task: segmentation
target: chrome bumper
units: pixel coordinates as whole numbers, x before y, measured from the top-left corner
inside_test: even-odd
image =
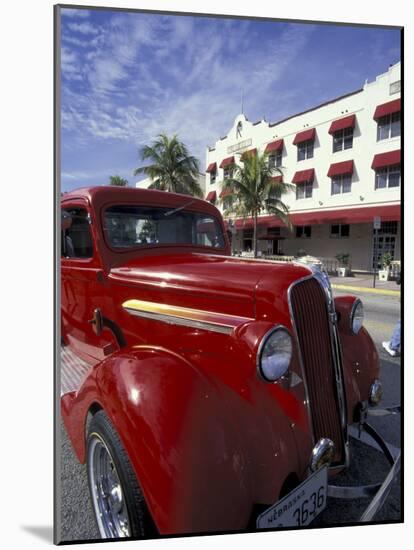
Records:
[[[378,433],[367,421],[367,416],[383,416],[399,414],[401,410],[399,406],[387,408],[374,408],[369,410],[365,403],[361,407],[359,423],[359,429],[365,431],[377,444],[390,464],[391,468],[388,474],[382,483],[358,486],[339,486],[328,484],[328,496],[333,498],[344,499],[349,499],[373,497],[370,503],[360,518],[359,522],[368,522],[373,520],[375,515],[380,509],[384,503],[400,470],[401,456],[400,450],[395,456],[384,440]]]

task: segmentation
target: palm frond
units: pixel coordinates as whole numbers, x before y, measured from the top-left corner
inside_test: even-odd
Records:
[[[156,138],[151,145],[146,145],[140,149],[139,153],[142,161],[150,161],[149,164],[139,167],[134,170],[134,175],[144,174],[153,180],[158,182],[156,188],[163,189],[167,191],[183,193],[199,197],[203,195],[202,191],[198,182],[199,168],[199,162],[194,156],[190,155],[188,149],[185,144],[179,141],[175,134],[170,139],[165,133],[161,133]]]
[[[232,178],[225,179],[222,189],[227,192],[220,200],[224,207],[229,200],[229,204],[224,211],[224,216],[235,215],[243,218],[252,217],[254,228],[256,228],[256,221],[259,214],[266,211],[278,218],[288,227],[292,227],[289,216],[289,209],[283,201],[281,196],[295,189],[295,185],[274,180],[275,176],[283,176],[283,171],[279,168],[270,167],[267,153],[260,154],[256,151],[241,159],[243,165],[234,167]],[[255,229],[254,234],[254,246],[255,256],[257,253],[257,238]]]

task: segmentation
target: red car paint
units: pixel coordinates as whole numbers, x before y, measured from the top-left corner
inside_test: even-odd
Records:
[[[111,249],[102,230],[103,212],[110,205],[150,205],[177,208],[190,202],[187,209],[215,216],[226,236],[223,221],[217,209],[208,202],[170,193],[133,189],[100,187],[75,191],[63,196],[62,209],[81,207],[90,214],[93,254],[91,259],[61,258],[62,335],[64,342],[93,367],[79,389],[62,396],[62,415],[76,454],[81,462],[85,461],[85,432],[88,412],[102,408],[112,421],[126,449],[159,532],[165,534],[239,530],[246,528],[255,504],[271,504],[278,500],[288,477],[300,481],[307,477],[310,453],[314,444],[310,427],[310,414],[303,382],[291,387],[285,382],[266,383],[257,376],[256,355],[263,336],[278,323],[294,334],[288,302],[288,289],[293,282],[312,274],[307,266],[231,258],[228,239],[222,249],[185,245],[159,245],[124,251]],[[363,328],[358,335],[351,334],[346,324],[355,298],[345,297],[337,300],[348,422],[352,422],[354,409],[361,400],[367,400],[370,386],[378,376],[378,356],[368,334]],[[122,306],[128,299],[213,313],[218,320],[234,318],[234,329],[225,333],[167,323],[132,315]],[[91,321],[97,308],[122,332],[125,342],[122,346],[113,331],[106,328],[98,336]],[[298,349],[295,339],[290,371],[302,377]]]

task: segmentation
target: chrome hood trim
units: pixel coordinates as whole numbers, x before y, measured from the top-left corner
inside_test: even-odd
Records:
[[[254,320],[253,318],[226,314],[225,313],[213,312],[160,303],[132,299],[124,302],[122,306],[128,313],[140,317],[155,320],[166,323],[222,333],[229,334],[236,328],[241,325]]]

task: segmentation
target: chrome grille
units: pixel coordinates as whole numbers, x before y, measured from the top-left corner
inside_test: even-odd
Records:
[[[345,446],[344,435],[341,422],[341,413],[338,396],[338,388],[335,375],[335,360],[332,349],[331,329],[325,292],[317,280],[311,276],[293,285],[290,292],[290,305],[299,345],[306,383],[315,441],[323,437],[331,438],[335,445],[335,451],[334,464],[343,464],[345,460]]]

